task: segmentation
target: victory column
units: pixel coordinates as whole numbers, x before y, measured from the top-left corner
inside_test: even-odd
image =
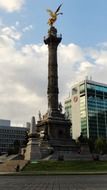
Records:
[[[55,150],[60,149],[61,149],[71,143],[70,130],[71,124],[70,120],[66,119],[64,114],[62,113],[60,108],[59,107],[58,95],[59,91],[58,86],[58,73],[57,54],[57,49],[62,39],[62,35],[57,35],[57,29],[53,26],[56,20],[58,15],[62,14],[63,13],[59,12],[60,8],[61,8],[62,4],[57,8],[58,9],[54,12],[48,9],[49,10],[47,10],[50,16],[49,20],[48,21],[49,27],[48,34],[45,38],[44,36],[44,42],[47,46],[48,44],[48,87],[47,91],[48,103],[48,111],[44,116],[42,120],[37,124],[39,130],[44,130],[44,141],[47,141],[49,145],[55,149]]]
[[[49,46],[48,47],[48,86],[47,90],[48,104],[48,110],[46,114],[41,117],[41,113],[39,111],[39,120],[36,125],[36,131],[31,132],[29,136],[29,141],[27,145],[26,154],[26,158],[35,160],[36,159],[40,159],[48,156],[53,150],[53,154],[51,154],[51,159],[58,159],[59,155],[63,155],[64,160],[65,159],[71,159],[73,151],[77,149],[77,148],[75,144],[70,135],[70,131],[71,123],[69,119],[64,116],[66,115],[62,113],[62,107],[58,100],[58,95],[59,91],[58,86],[58,74],[57,53],[57,49],[62,39],[62,35],[57,35],[57,29],[53,26],[56,20],[58,15],[63,14],[59,11],[62,5],[62,3],[57,9],[54,13],[49,9],[47,10],[50,16],[50,17],[48,21],[49,27],[48,34],[44,39],[44,43]],[[35,127],[35,123],[34,125],[30,125],[32,126]]]

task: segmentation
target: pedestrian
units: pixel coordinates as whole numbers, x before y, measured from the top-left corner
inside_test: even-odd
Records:
[[[16,172],[19,172],[20,168],[20,165],[18,163],[16,167]]]

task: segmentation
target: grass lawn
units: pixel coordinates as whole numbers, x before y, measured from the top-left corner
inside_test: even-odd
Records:
[[[51,171],[58,172],[56,171],[60,172],[62,171],[63,172],[78,172],[87,171],[91,172],[96,171],[96,172],[101,171],[107,171],[107,161],[40,161],[36,163],[31,163],[26,166],[23,171],[26,172],[35,172],[37,171],[42,172],[40,171],[53,172]]]

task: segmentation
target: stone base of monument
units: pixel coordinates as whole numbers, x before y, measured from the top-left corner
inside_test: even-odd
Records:
[[[40,131],[44,130],[44,136],[43,141],[41,147],[43,146],[43,143],[47,142],[49,146],[54,148],[54,150],[59,150],[57,151],[64,150],[71,150],[75,149],[75,144],[74,144],[70,135],[70,130],[71,124],[70,120],[66,119],[63,114],[59,113],[54,113],[54,115],[48,115],[43,118],[43,120],[39,121],[37,125],[37,130]]]
[[[49,160],[56,160],[60,161],[65,160],[93,160],[93,158],[91,154],[90,153],[88,154],[80,154],[76,151],[64,150],[66,151],[62,150],[63,151],[59,150],[60,151],[56,150],[55,151],[51,156],[50,158],[49,156]]]
[[[33,138],[29,139],[29,142],[27,144],[27,145],[25,153],[25,160],[31,160],[29,161],[36,160],[40,160],[41,159],[41,155],[39,143],[39,140],[35,138]]]
[[[90,154],[90,151],[88,143],[81,143],[80,145],[79,152],[81,155],[88,154]]]
[[[41,157],[42,159],[46,157],[52,153],[53,152],[53,148],[50,146],[48,141],[47,140],[43,140],[42,138],[40,145]]]

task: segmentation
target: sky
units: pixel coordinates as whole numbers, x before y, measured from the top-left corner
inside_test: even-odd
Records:
[[[48,12],[46,11],[49,7],[54,12],[62,2],[61,12],[64,14],[59,16],[55,24],[59,34],[62,33],[62,41],[58,48],[58,56],[59,94],[59,100],[63,103],[71,91],[71,86],[79,81],[84,80],[87,75],[90,79],[90,75],[93,80],[107,84],[107,9],[107,0],[42,0],[0,0],[0,119],[10,119],[13,125],[25,125],[25,123],[30,121],[33,114],[36,118],[36,122],[38,118],[39,109],[42,115],[46,113],[47,109],[47,84],[48,72],[47,74],[48,66],[48,50],[43,41],[44,36],[47,35],[49,27],[47,23],[49,16]]]

